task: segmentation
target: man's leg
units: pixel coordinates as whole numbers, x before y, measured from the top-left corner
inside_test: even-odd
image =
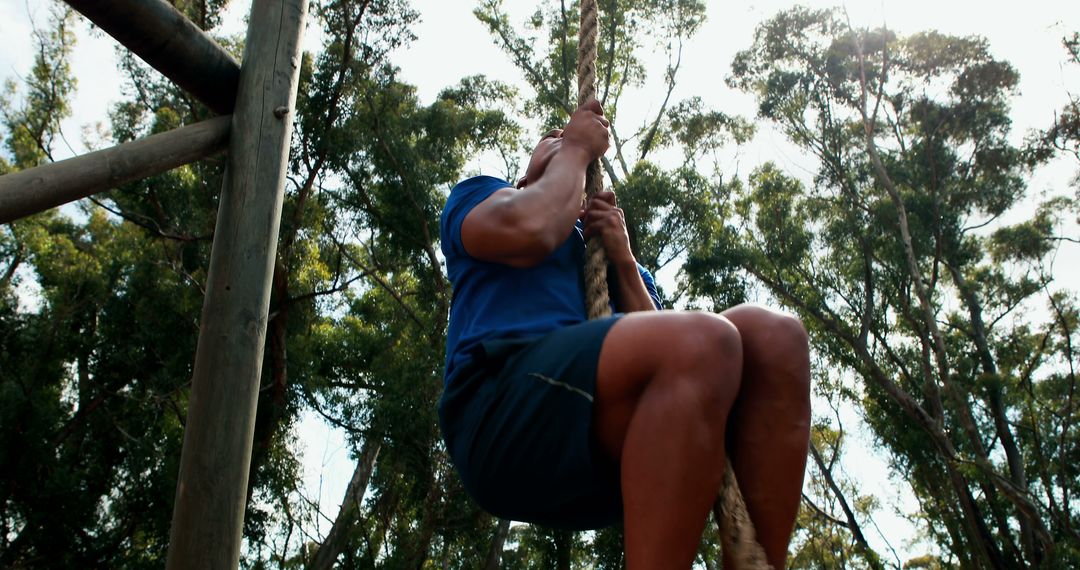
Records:
[[[728,319],[706,313],[668,311],[652,313],[633,313],[620,318],[605,338],[598,365],[593,430],[602,451],[621,466],[627,564],[628,570],[649,569],[688,569],[692,563],[707,516],[721,482],[725,461],[725,429],[728,414],[737,396],[742,375],[742,348],[738,331]]]
[[[807,335],[801,323],[793,317],[754,305],[741,305],[721,313],[738,328],[743,348],[743,375],[739,394],[729,418],[727,436],[728,452],[759,541],[774,568],[783,568],[800,501],[809,439],[810,406],[809,399],[809,353]]]

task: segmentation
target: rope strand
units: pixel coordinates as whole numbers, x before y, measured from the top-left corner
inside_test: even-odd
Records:
[[[596,0],[582,0],[579,27],[578,72],[578,106],[596,98],[596,73],[598,18]],[[602,239],[598,236],[592,236],[587,243],[585,269],[586,308],[589,320],[611,315],[610,300],[607,284],[607,258],[603,248]],[[586,170],[585,198],[590,198],[603,189],[604,179],[599,159],[590,162]]]

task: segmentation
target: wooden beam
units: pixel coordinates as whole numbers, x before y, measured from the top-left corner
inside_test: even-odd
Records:
[[[230,114],[235,104],[240,66],[233,57],[168,2],[161,0],[64,0],[71,6],[150,65],[219,114]]]
[[[224,149],[229,139],[231,116],[223,116],[76,157],[0,176],[0,223],[5,223],[152,175],[210,156]]]
[[[224,182],[219,205],[196,355],[171,531],[167,569],[235,569],[238,565],[264,345],[284,186],[301,59],[300,40],[309,0],[253,0]]]

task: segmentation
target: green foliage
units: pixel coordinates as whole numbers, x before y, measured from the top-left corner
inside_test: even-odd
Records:
[[[202,303],[198,291],[178,289],[176,274],[160,273],[156,259],[164,253],[160,243],[142,241],[134,227],[114,224],[98,209],[93,209],[84,225],[77,225],[51,212],[17,223],[15,230],[41,285],[41,313],[7,315],[26,344],[9,355],[27,364],[4,367],[3,390],[8,394],[3,415],[4,451],[10,454],[4,481],[4,525],[21,520],[18,536],[5,549],[11,560],[47,559],[60,565],[60,552],[71,565],[93,565],[116,559],[128,560],[126,568],[152,564],[164,554],[183,422],[181,390],[190,374],[190,356],[197,331],[192,315]]]
[[[442,346],[449,291],[435,252],[436,219],[447,186],[458,178],[467,159],[480,148],[516,143],[516,124],[502,110],[513,91],[483,77],[466,78],[429,105],[420,105],[411,87],[400,83],[385,58],[411,38],[408,28],[416,16],[402,2],[331,2],[317,7],[328,29],[326,50],[305,60],[292,164],[276,270],[245,526],[247,566],[277,558],[297,567],[312,552],[294,531],[312,520],[312,509],[298,494],[298,443],[289,434],[301,409],[314,408],[349,431],[353,443],[386,442],[368,495],[386,517],[365,519],[348,538],[344,558],[415,567],[439,544],[452,545],[463,567],[473,567],[484,548],[475,544],[476,531],[487,524],[456,482],[440,443],[434,411],[441,384]],[[3,318],[0,427],[5,441],[0,495],[3,565],[160,567],[165,552],[186,403],[223,163],[219,156],[112,190],[74,220],[53,211],[9,226],[0,236]],[[110,113],[117,142],[190,124],[206,116],[206,109],[129,57],[122,64],[130,79],[129,97]],[[45,53],[41,91],[61,94],[59,100],[25,98],[25,110],[4,109],[15,168],[31,166],[47,155],[57,124],[32,121],[66,113],[68,43]],[[21,279],[23,269],[41,288],[39,312],[21,312],[11,287]],[[219,22],[221,3],[190,3],[178,7],[207,27]],[[42,151],[27,160],[19,154],[28,125]],[[388,557],[370,549],[377,533],[387,541]]]
[[[671,104],[670,94],[677,82],[684,42],[698,32],[705,19],[705,4],[697,0],[647,0],[619,1],[601,0],[598,6],[602,39],[598,42],[597,71],[597,94],[614,124],[613,139],[620,172],[609,166],[608,174],[614,184],[631,175],[636,160],[645,160],[653,150],[679,145],[685,157],[685,167],[692,168],[693,162],[731,141],[746,142],[754,128],[744,119],[706,108],[699,96]],[[534,94],[525,104],[526,115],[538,117],[542,131],[563,125],[576,106],[577,32],[579,6],[578,2],[543,2],[523,26],[515,26],[505,12],[502,0],[485,0],[473,12],[488,28],[499,46],[522,72]],[[629,91],[648,87],[650,75],[644,64],[646,53],[665,52],[669,61],[662,75],[668,94],[653,118],[623,117],[619,116],[619,101]],[[640,126],[627,137],[620,137],[618,128],[640,121]],[[532,149],[530,140],[521,150]]]
[[[35,166],[51,158],[51,149],[60,129],[60,122],[71,114],[68,100],[77,85],[70,69],[70,57],[75,43],[73,10],[56,7],[51,11],[47,30],[35,30],[36,55],[29,75],[23,83],[27,93],[20,93],[18,84],[10,80],[5,83],[0,101],[0,115],[6,132],[5,147],[10,154],[11,166],[5,160],[3,170],[11,168],[19,170]],[[12,106],[21,99],[23,103],[18,107]]]
[[[682,149],[684,156],[684,167],[690,167],[707,153],[723,146],[730,140],[740,144],[748,142],[752,139],[755,130],[752,124],[744,118],[730,116],[724,113],[706,109],[700,97],[692,97],[673,106],[668,113],[667,120],[670,132],[661,134],[656,144],[661,147],[674,145]]]
[[[508,570],[537,570],[552,569],[567,570],[585,567],[585,559],[584,544],[579,534],[568,531],[546,529],[532,525],[521,525],[511,529],[511,540],[517,543],[517,550],[504,555],[504,562],[502,567]]]

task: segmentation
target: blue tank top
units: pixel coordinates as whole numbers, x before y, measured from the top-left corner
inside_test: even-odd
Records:
[[[536,336],[586,320],[583,278],[583,260],[585,248],[580,223],[568,229],[567,239],[550,255],[538,265],[525,269],[475,259],[466,252],[461,240],[462,223],[469,212],[497,190],[512,186],[504,180],[488,176],[478,176],[463,181],[452,189],[440,219],[441,249],[446,259],[448,276],[453,286],[447,341],[445,380],[448,384],[457,372],[471,360],[471,350],[481,342],[496,338]],[[660,305],[652,276],[638,265],[647,289],[658,309]]]

